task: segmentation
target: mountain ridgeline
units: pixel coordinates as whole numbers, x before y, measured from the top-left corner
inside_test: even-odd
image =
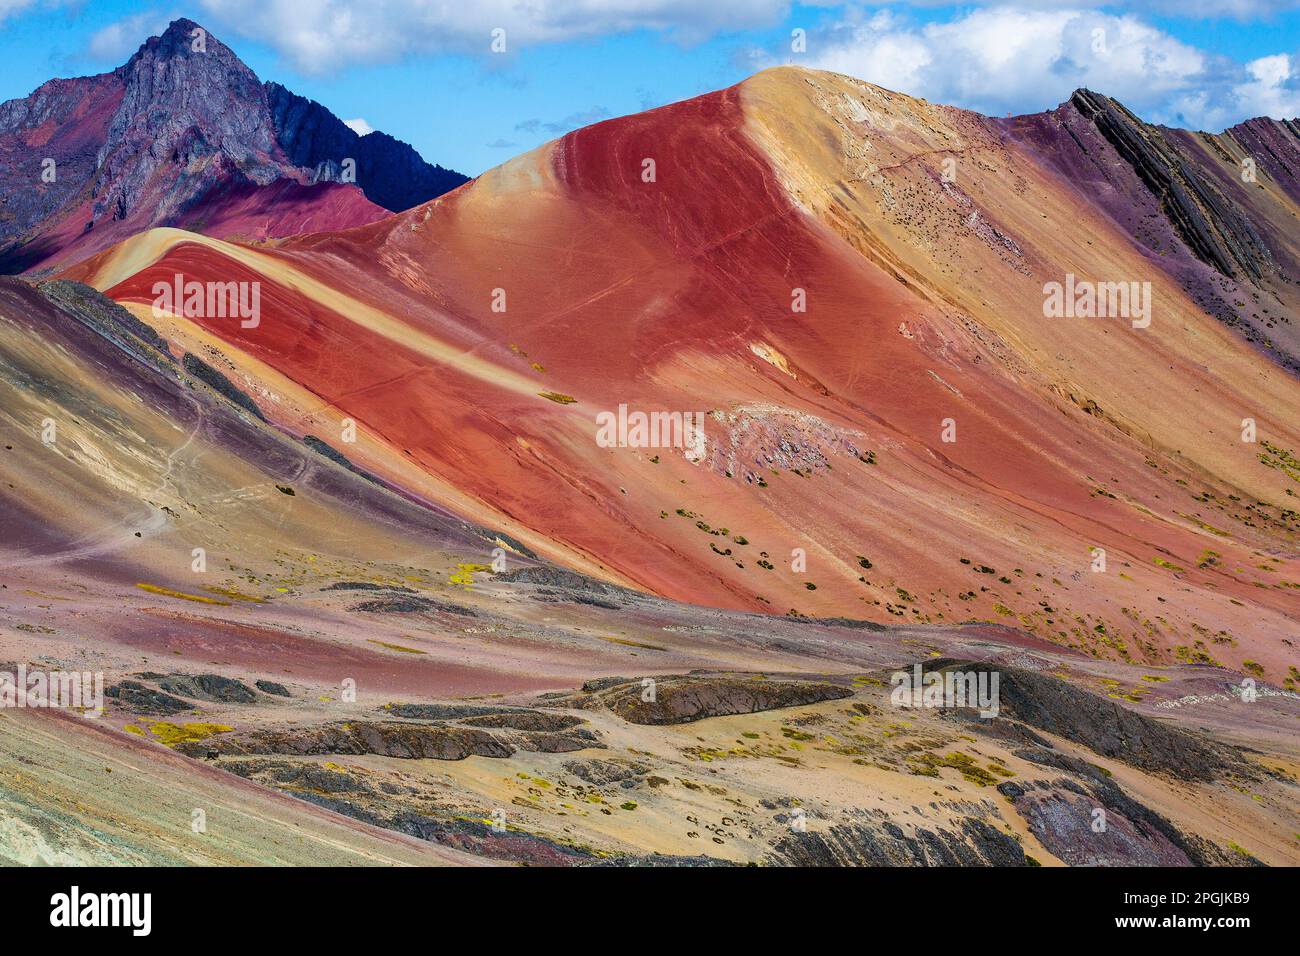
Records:
[[[319,103],[296,94],[277,83],[269,82],[264,87],[279,145],[295,166],[311,169],[318,180],[338,181],[341,174],[339,157],[355,159],[357,182],[371,201],[391,211],[400,212],[454,189],[469,179],[464,175],[424,161],[412,147],[380,131],[359,135]]]
[[[44,271],[71,263],[129,235],[154,226],[176,226],[221,237],[262,238],[360,225],[431,199],[468,181],[460,174],[425,162],[410,146],[378,131],[360,136],[322,106],[273,83],[264,83],[221,41],[190,20],[180,19],[143,45],[122,68],[96,76],[47,82],[28,97],[0,104],[0,272]]]

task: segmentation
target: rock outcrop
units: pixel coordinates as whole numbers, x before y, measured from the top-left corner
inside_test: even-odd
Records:
[[[1087,90],[1075,91],[1069,104],[1091,121],[1159,201],[1163,211],[1193,254],[1228,277],[1243,274],[1257,280],[1274,267],[1267,247],[1243,210],[1194,169],[1157,127],[1148,126],[1113,99]]]
[[[793,832],[776,843],[773,862],[797,866],[1030,866],[1023,849],[1015,840],[982,820],[966,817],[958,830],[917,828],[910,833],[888,820],[878,825],[853,823],[838,824],[825,831]]]
[[[850,688],[824,682],[762,679],[755,675],[693,675],[653,677],[653,694],[642,681],[613,678],[588,682],[582,689],[592,695],[582,702],[583,706],[604,706],[631,723],[654,725],[686,723],[712,717],[754,713],[852,697]]]

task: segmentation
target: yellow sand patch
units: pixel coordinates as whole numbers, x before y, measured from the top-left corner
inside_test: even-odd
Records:
[[[223,606],[229,606],[230,602],[203,596],[189,594],[158,586],[145,583],[137,583],[137,587],[151,593],[192,601]]]
[[[206,591],[236,600],[257,603],[264,603],[267,599],[262,597],[245,594],[235,589],[214,586],[205,588]]]
[[[774,347],[766,343],[755,342],[750,344],[750,349],[753,354],[776,368],[786,375],[792,378],[798,378],[790,368],[786,358]]]
[[[426,654],[425,651],[374,639],[368,639],[368,642],[394,651],[412,654]]]
[[[40,591],[29,589],[23,589],[22,593],[26,595],[37,597],[50,600],[67,601],[71,600],[71,598],[48,594]]]
[[[474,574],[491,570],[489,565],[465,563],[459,563],[457,566],[458,570],[450,575],[449,583],[467,587],[474,583]]]
[[[576,403],[577,399],[571,396],[561,393],[550,391],[545,391],[537,393],[542,397],[557,403],[566,405]]]
[[[174,747],[182,743],[197,742],[214,735],[234,731],[232,727],[216,723],[196,722],[179,724],[163,721],[149,723],[149,731],[167,747]]]

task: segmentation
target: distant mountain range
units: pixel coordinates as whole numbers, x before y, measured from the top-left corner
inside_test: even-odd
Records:
[[[0,103],[0,272],[45,271],[74,261],[153,225],[175,226],[215,236],[257,239],[360,225],[434,198],[468,181],[466,176],[425,162],[412,147],[378,131],[360,136],[324,107],[275,83],[264,83],[223,43],[192,21],[179,18],[159,37],[150,38],[120,69],[93,77],[50,80],[26,98]]]

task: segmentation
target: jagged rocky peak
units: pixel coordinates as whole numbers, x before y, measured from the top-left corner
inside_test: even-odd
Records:
[[[204,27],[189,18],[182,17],[171,22],[162,34],[147,39],[122,69],[128,71],[135,69],[139,61],[149,59],[159,62],[180,58],[185,59],[200,55],[207,56],[210,60],[232,64],[243,70],[247,70],[234,52]]]
[[[242,175],[261,185],[285,175],[307,182],[354,181],[373,203],[398,212],[449,190],[467,181],[462,175],[427,163],[408,145],[376,131],[362,138],[326,108],[273,82],[264,83],[220,40],[196,22],[184,18],[174,21],[161,36],[149,39],[122,69],[127,88],[123,106],[115,118],[103,156],[110,154],[116,139],[127,139],[138,153],[141,139],[152,141],[150,152],[187,166],[214,154],[230,159]],[[343,165],[353,159],[355,179],[345,177]]]
[[[411,146],[376,132],[361,138],[327,109],[274,83],[264,84],[220,39],[194,20],[175,19],[160,36],[148,38],[126,64],[94,77],[51,81],[27,97],[0,105],[0,273],[23,272],[91,253],[134,232],[160,225],[252,236],[293,234],[310,221],[313,228],[348,228],[423,203],[468,181],[460,174],[425,162]],[[273,185],[281,198],[272,216],[246,212],[254,192]],[[39,126],[43,153],[34,161],[28,143]],[[58,178],[42,180],[37,161],[53,163]],[[311,207],[322,200],[319,216]],[[346,184],[344,191],[325,183]]]
[[[125,141],[137,155],[144,152],[136,137],[146,137],[151,141],[149,150],[159,161],[174,157],[167,155],[188,138],[194,149],[193,129],[208,151],[224,153],[240,163],[266,164],[276,149],[275,131],[258,78],[227,46],[192,20],[178,18],[161,36],[148,39],[121,70],[126,85],[123,101],[109,128],[109,138],[101,154],[104,158]]]

